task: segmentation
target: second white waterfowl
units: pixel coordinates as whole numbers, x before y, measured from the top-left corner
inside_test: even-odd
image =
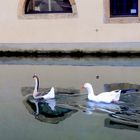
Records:
[[[112,102],[118,102],[120,98],[121,90],[115,90],[108,92],[104,92],[97,95],[94,94],[93,88],[91,84],[90,83],[86,83],[83,85],[83,89],[84,88],[87,90],[88,94],[88,99],[92,101],[99,102],[111,103]]]
[[[45,93],[47,92],[43,93],[38,92],[39,86],[39,79],[37,75],[35,73],[33,77],[35,81],[35,84],[33,94],[34,99],[46,99],[44,100],[49,99],[55,98],[55,91],[54,87],[51,88],[49,92]]]

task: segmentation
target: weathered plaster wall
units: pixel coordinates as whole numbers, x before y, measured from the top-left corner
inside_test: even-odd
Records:
[[[0,7],[0,43],[64,43],[75,42],[73,43],[80,42],[135,42],[139,42],[140,40],[140,23],[120,24],[105,24],[103,20],[104,18],[103,0],[74,0],[76,1],[77,11],[78,12],[77,16],[68,18],[46,19],[22,19],[18,18],[18,8],[19,0],[5,0],[1,2]]]

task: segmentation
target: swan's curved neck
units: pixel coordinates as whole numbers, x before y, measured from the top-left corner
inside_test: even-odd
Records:
[[[88,98],[91,98],[95,96],[94,91],[92,87],[93,86],[89,86],[87,89],[88,93]]]
[[[39,78],[37,77],[33,78],[35,79],[35,84],[34,89],[33,96],[36,96],[38,94],[39,84]]]

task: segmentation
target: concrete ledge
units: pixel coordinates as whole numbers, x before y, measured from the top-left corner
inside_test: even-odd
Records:
[[[118,57],[125,56],[139,57],[140,55],[140,42],[134,42],[136,43],[129,42],[127,43],[22,43],[24,44],[18,43],[20,44],[14,43],[1,43],[0,46],[0,56],[29,56],[27,57],[33,56],[38,57],[36,56],[40,56],[56,57],[54,56],[61,57],[69,56],[72,57],[76,57],[93,56],[97,57],[102,56]]]

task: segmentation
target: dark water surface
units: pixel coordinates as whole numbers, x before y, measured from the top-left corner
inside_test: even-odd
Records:
[[[10,58],[1,60],[0,71],[0,139],[5,140],[13,140],[17,139],[24,140],[42,140],[46,139],[61,140],[94,140],[101,140],[99,139],[108,140],[119,140],[130,139],[139,140],[140,136],[140,97],[139,92],[130,92],[122,95],[120,103],[114,104],[108,104],[100,103],[98,104],[87,100],[87,96],[86,91],[80,89],[81,84],[88,82],[92,83],[94,89],[97,94],[105,90],[109,90],[109,86],[105,89],[105,85],[117,84],[122,88],[139,88],[140,80],[139,75],[140,71],[139,62],[137,59],[133,60],[126,60],[124,64],[123,58],[121,61],[107,60],[98,61],[93,62],[93,60],[81,60],[71,61],[65,59],[61,61],[53,60],[30,60],[26,61],[18,60],[7,60]],[[32,77],[34,73],[38,73],[40,80],[40,90],[45,90],[53,86],[56,88],[56,99],[48,101],[35,101],[32,97],[34,82]],[[109,63],[104,63],[105,61]]]

